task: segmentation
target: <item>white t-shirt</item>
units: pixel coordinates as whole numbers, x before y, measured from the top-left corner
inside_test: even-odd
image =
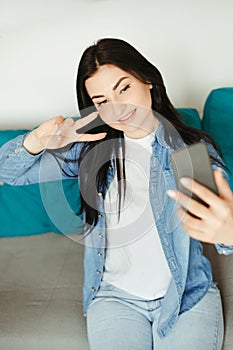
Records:
[[[171,279],[171,275],[161,244],[158,234],[149,198],[149,190],[150,160],[152,151],[151,144],[154,138],[154,133],[140,139],[132,139],[125,136],[125,161],[126,183],[126,191],[125,200],[121,202],[121,209],[119,223],[118,220],[118,200],[117,179],[116,174],[106,194],[105,202],[107,245],[103,280],[116,286],[134,295],[151,300],[164,296]]]

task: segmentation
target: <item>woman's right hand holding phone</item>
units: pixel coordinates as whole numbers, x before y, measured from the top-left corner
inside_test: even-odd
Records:
[[[71,118],[64,119],[64,116],[58,116],[44,122],[38,127],[30,132],[26,137],[23,143],[23,147],[30,153],[35,155],[39,153],[45,149],[57,149],[65,146],[71,143],[78,142],[89,142],[98,140],[103,139],[106,135],[106,133],[90,134],[77,134],[76,130],[81,128],[91,122],[97,117],[98,113],[94,112],[84,118],[79,119],[75,121]]]

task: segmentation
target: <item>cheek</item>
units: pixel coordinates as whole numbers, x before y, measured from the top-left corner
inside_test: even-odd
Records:
[[[113,122],[114,121],[113,118],[112,118],[110,113],[104,113],[103,111],[99,111],[99,115],[103,121],[105,123],[111,126],[111,125]]]
[[[140,90],[134,94],[134,100],[137,105],[137,103],[147,108],[151,108],[152,104],[151,94],[149,89],[145,88],[147,89]]]
[[[104,110],[99,109],[98,111],[99,115],[104,122],[107,123],[108,123],[110,119],[108,114],[103,111]]]
[[[151,90],[145,92],[145,103],[146,107],[151,108],[152,104],[151,93],[150,95],[150,91]]]

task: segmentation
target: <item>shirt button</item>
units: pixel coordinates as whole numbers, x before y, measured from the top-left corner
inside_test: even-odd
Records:
[[[98,256],[102,256],[102,252],[98,252],[97,254]]]
[[[111,164],[109,167],[109,170],[113,169],[112,168]]]
[[[101,271],[97,269],[96,272],[98,274],[102,273],[101,272]]]
[[[91,289],[92,292],[95,292],[96,290],[93,286]]]
[[[98,192],[98,196],[102,196],[102,192]]]
[[[98,216],[100,219],[103,215],[99,213]]]
[[[99,233],[98,236],[101,238],[103,238],[103,233]]]

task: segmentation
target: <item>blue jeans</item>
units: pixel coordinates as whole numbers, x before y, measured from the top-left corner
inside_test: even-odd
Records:
[[[96,298],[91,302],[87,312],[87,329],[89,345],[91,350],[152,350],[220,350],[222,346],[224,329],[222,307],[220,294],[217,287],[211,287],[205,296],[196,306],[180,315],[172,331],[164,338],[160,338],[157,333],[158,320],[160,313],[162,299],[158,299],[150,301],[145,300],[132,295],[123,290],[102,281],[100,289],[97,294]]]

